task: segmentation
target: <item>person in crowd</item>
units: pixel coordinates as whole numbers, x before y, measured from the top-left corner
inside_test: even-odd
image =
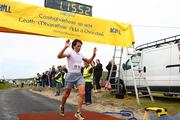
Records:
[[[70,40],[67,40],[64,47],[59,53],[57,57],[59,58],[63,58],[67,57],[68,71],[68,72],[65,79],[64,94],[62,98],[61,104],[60,107],[60,113],[63,117],[64,115],[64,108],[66,101],[70,94],[71,90],[71,88],[75,85],[77,86],[79,95],[78,98],[77,112],[75,113],[75,117],[80,120],[84,120],[84,118],[81,113],[81,110],[84,98],[85,92],[85,83],[81,72],[82,62],[85,61],[88,63],[91,63],[96,55],[96,48],[94,48],[93,54],[91,58],[88,59],[83,56],[80,52],[81,47],[83,43],[82,42],[81,40],[76,39],[72,42],[72,46],[70,42]],[[66,49],[71,45],[72,48],[72,51],[68,52],[66,52],[65,53]]]
[[[49,75],[48,77],[49,73],[48,75],[49,71],[47,71],[49,70],[45,71],[45,85],[48,86],[49,86]]]
[[[37,85],[37,90],[41,92],[42,90],[42,81],[40,73],[37,73],[36,80],[35,78]]]
[[[49,89],[52,85],[51,84],[51,76],[50,78],[51,74],[51,69],[50,67],[47,74],[48,76],[48,81]]]
[[[87,105],[92,104],[91,96],[93,85],[92,86],[93,78],[93,67],[89,64],[86,62],[84,62],[83,77],[84,77],[85,85],[85,104]]]
[[[93,89],[96,94],[97,90],[96,85],[94,74],[95,62],[93,60],[91,63],[92,68],[93,72],[92,70],[93,80]]]
[[[67,67],[66,69],[66,65],[65,64],[62,68],[62,85],[64,88],[65,78],[65,77],[68,72]]]
[[[21,82],[21,88],[25,87],[24,86],[24,82]]]
[[[55,66],[53,65],[50,72],[50,79],[51,87],[55,87],[56,85],[55,79],[54,79],[56,72]]]
[[[56,91],[55,96],[59,96],[60,94],[60,90],[62,86],[62,68],[63,67],[59,66],[58,65],[56,73],[54,78],[56,83]]]
[[[42,87],[45,87],[46,84],[48,79],[47,76],[46,72],[43,72],[41,77],[42,81]]]
[[[99,81],[100,82],[101,75],[102,77],[103,67],[99,59],[96,59],[96,66],[94,68],[94,77],[96,85],[96,89],[98,90],[102,89],[101,88]]]
[[[116,75],[117,65],[113,64],[112,66],[113,60],[112,60],[110,61],[109,61],[108,65],[106,67],[107,71],[108,69],[108,74],[106,79],[109,80],[110,84],[111,84],[111,88],[114,89],[115,87]],[[112,69],[112,72],[110,76],[111,67]],[[112,67],[113,66],[113,69]],[[109,79],[109,77],[110,77],[110,78]]]

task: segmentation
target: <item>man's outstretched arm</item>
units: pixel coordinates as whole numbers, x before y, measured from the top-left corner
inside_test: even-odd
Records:
[[[90,64],[93,60],[95,58],[97,49],[95,48],[94,48],[92,57],[89,59],[86,58],[82,60],[84,60],[84,61]]]
[[[69,38],[65,43],[65,45],[63,49],[58,53],[57,58],[60,58],[58,59],[63,58],[67,56],[64,54],[65,51],[70,45],[71,44]]]

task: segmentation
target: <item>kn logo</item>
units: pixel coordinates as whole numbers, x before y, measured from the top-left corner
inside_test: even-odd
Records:
[[[113,33],[117,34],[121,34],[120,30],[116,28],[110,28],[110,32]]]
[[[5,4],[0,4],[0,12],[4,12],[11,13],[11,6],[9,6]]]

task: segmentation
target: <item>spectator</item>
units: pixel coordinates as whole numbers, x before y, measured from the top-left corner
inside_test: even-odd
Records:
[[[41,92],[42,90],[42,83],[41,76],[38,72],[37,75],[36,80],[37,86],[37,90]]]
[[[21,88],[25,87],[24,86],[24,82],[21,83]]]
[[[48,77],[45,71],[44,73],[43,71],[42,75],[41,80],[42,78],[42,87],[46,87],[45,86],[48,80]]]
[[[59,66],[58,65],[56,73],[54,78],[56,82],[56,91],[55,96],[59,96],[60,94],[60,90],[62,86],[62,68],[63,67]]]
[[[83,76],[85,81],[85,101],[86,105],[88,105],[92,103],[91,97],[91,93],[93,86],[92,87],[93,77],[93,67],[86,62],[84,62]]]
[[[62,85],[64,88],[65,78],[65,77],[68,72],[68,71],[65,65],[62,67]]]
[[[94,77],[96,85],[97,90],[101,89],[100,82],[99,84],[100,80],[101,76],[102,76],[103,68],[102,64],[101,64],[99,59],[96,59],[96,66],[94,68]]]
[[[49,89],[52,85],[51,84],[51,76],[50,78],[51,74],[51,68],[49,68],[49,70],[47,74],[48,75],[48,79]]]
[[[51,70],[50,73],[50,81],[51,87],[55,87],[56,85],[56,83],[54,79],[56,72],[55,66],[53,65]]]
[[[48,73],[50,71],[46,71],[45,73],[45,77],[44,78],[46,83],[44,84],[47,86],[49,86],[49,80],[48,82],[49,78]]]
[[[108,74],[106,79],[109,80],[109,82],[110,82],[111,86],[112,89],[114,89],[115,88],[115,80],[117,79],[115,77],[116,77],[116,70],[117,70],[117,66],[115,64],[113,64],[112,73],[111,73],[111,76],[110,76],[110,71],[111,71],[112,64],[113,60],[109,61],[108,65],[106,66],[106,68],[108,70]],[[109,78],[110,77],[110,78]]]
[[[96,84],[94,74],[95,62],[93,60],[91,63],[92,68],[93,72],[92,70],[93,80],[93,88],[94,92],[97,92]]]

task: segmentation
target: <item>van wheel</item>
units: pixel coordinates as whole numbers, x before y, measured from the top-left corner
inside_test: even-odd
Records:
[[[144,95],[148,95],[148,92],[141,92],[143,96]]]
[[[122,94],[116,94],[115,96],[117,97],[115,98],[122,99],[124,98],[124,95]]]

